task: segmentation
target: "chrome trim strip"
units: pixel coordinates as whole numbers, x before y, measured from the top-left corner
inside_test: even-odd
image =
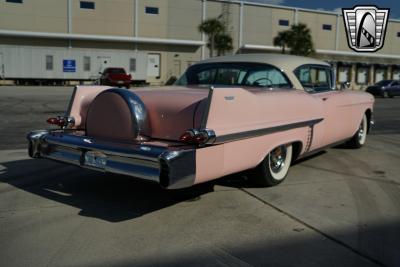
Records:
[[[316,124],[314,124],[310,126],[310,139],[306,149],[307,153],[309,151],[312,145],[312,144],[314,137],[314,125]]]
[[[234,133],[220,136],[216,136],[214,144],[229,142],[234,141],[265,135],[288,130],[304,127],[311,127],[320,122],[324,119],[323,118],[319,118],[319,119],[304,121],[293,123],[282,125],[266,128],[237,133]]]

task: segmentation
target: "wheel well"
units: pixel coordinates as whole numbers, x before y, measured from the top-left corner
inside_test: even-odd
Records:
[[[367,129],[367,133],[371,132],[370,131],[371,126],[370,123],[371,125],[372,111],[369,109],[367,109],[365,113],[367,117],[367,122],[368,126]]]
[[[302,146],[302,142],[298,141],[292,143],[293,151],[292,162],[298,158],[302,150],[303,144]]]

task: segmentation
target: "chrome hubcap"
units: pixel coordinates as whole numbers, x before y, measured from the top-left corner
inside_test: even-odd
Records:
[[[276,148],[270,153],[269,157],[269,161],[271,170],[275,173],[278,173],[285,165],[286,156],[287,152],[286,146],[283,145]]]

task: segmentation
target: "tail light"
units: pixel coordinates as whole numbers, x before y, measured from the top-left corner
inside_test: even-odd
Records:
[[[75,122],[74,118],[72,117],[67,116],[63,117],[59,116],[55,118],[54,117],[52,118],[47,119],[47,123],[53,125],[55,125],[61,127],[61,128],[70,127],[74,126]]]
[[[62,127],[63,127],[65,122],[63,118],[59,117],[55,118],[51,118],[47,119],[47,123],[52,125],[56,125]]]
[[[202,145],[213,143],[215,139],[215,134],[213,130],[207,129],[201,130],[191,129],[189,130],[188,130],[180,137],[180,141],[186,143],[191,144]]]

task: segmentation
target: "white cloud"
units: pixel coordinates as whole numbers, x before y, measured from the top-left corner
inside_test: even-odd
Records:
[[[330,10],[323,8],[316,8],[316,10],[323,11],[327,11],[334,12],[340,14],[342,14],[342,8],[340,7],[338,7],[332,10]]]
[[[342,8],[340,7],[336,8],[333,10],[333,11],[340,14],[342,13]]]
[[[260,3],[269,4],[280,5],[284,3],[284,0],[246,0],[244,1],[253,2]]]

